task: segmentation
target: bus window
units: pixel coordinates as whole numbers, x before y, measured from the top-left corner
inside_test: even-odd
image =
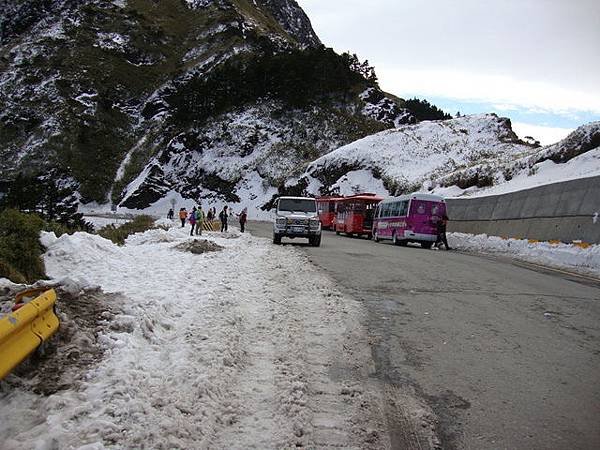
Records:
[[[382,217],[389,217],[390,215],[390,205],[389,203],[382,206]]]
[[[397,209],[398,202],[393,202],[388,205],[389,209],[389,215],[390,217],[394,217],[397,216],[398,208]]]
[[[402,216],[406,216],[408,211],[408,201],[406,200],[401,202],[400,201],[400,206],[398,215],[404,217]]]
[[[410,210],[411,214],[420,215],[430,215],[431,211],[432,202],[421,200],[412,200],[411,203]]]

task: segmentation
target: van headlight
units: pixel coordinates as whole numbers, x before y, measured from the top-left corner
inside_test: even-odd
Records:
[[[319,228],[320,224],[320,220],[318,219],[311,219],[309,223],[310,223],[310,228],[317,229]]]
[[[285,226],[286,222],[286,218],[282,217],[283,218],[277,218],[276,220],[276,224],[280,226]]]

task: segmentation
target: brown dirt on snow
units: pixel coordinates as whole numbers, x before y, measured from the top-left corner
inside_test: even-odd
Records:
[[[15,369],[3,382],[6,388],[21,387],[40,395],[48,396],[65,389],[71,389],[79,382],[89,369],[102,359],[104,350],[97,340],[102,330],[110,326],[118,312],[118,302],[123,299],[118,295],[105,293],[98,289],[85,290],[75,294],[66,291],[58,287],[57,292],[58,297],[56,311],[60,321],[60,327],[55,335]]]

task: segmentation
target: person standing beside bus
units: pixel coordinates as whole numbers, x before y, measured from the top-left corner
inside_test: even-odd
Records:
[[[438,248],[440,248],[441,244],[444,244],[446,250],[451,250],[448,244],[446,233],[447,225],[448,220],[449,220],[448,216],[444,213],[442,217],[437,221],[437,239],[434,245]]]

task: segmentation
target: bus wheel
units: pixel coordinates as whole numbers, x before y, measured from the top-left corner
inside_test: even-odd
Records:
[[[340,236],[338,235],[340,235],[340,231],[337,230],[335,231],[336,235]]]
[[[433,242],[421,242],[421,247],[425,249],[431,249],[433,244]]]

